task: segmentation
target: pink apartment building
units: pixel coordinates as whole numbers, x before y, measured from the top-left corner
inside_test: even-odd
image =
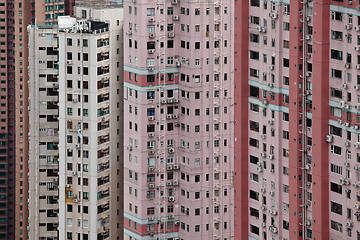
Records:
[[[360,7],[358,2],[345,0],[295,1],[269,1],[251,0],[246,2],[237,0],[235,4],[235,64],[234,68],[235,100],[234,140],[235,156],[234,160],[235,216],[235,239],[360,239],[360,134],[359,130],[360,116],[360,71]]]
[[[234,206],[233,175],[233,76],[233,37],[232,12],[233,6],[231,1],[203,1],[191,2],[178,0],[160,1],[133,0],[124,2],[124,151],[124,239],[233,239],[234,229],[233,210]]]

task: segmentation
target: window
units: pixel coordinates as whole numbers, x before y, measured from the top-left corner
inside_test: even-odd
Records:
[[[338,146],[335,145],[331,145],[330,148],[331,153],[333,153],[337,155],[341,155],[342,153],[342,148]]]
[[[259,70],[250,68],[250,76],[257,78],[259,78]]]
[[[342,215],[342,205],[332,201],[330,201],[331,208],[331,212],[333,212],[337,214]]]
[[[342,71],[337,69],[331,69],[331,77],[339,79],[342,79]]]
[[[330,166],[330,171],[334,173],[336,173],[340,175],[342,175],[342,166],[339,166],[335,164],[331,163]]]
[[[342,224],[339,223],[335,221],[331,220],[331,229],[341,232],[343,232],[343,229]]]
[[[155,8],[147,8],[147,16],[154,16],[155,14]]]
[[[339,12],[331,11],[331,20],[342,21],[343,16],[342,16],[343,14]]]

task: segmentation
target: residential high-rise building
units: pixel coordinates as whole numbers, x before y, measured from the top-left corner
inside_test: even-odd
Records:
[[[28,165],[29,171],[29,239],[38,239],[42,237],[46,239],[58,239],[57,225],[59,224],[58,214],[59,210],[58,201],[59,197],[58,192],[58,166],[59,152],[58,147],[59,143],[58,102],[58,92],[59,84],[58,77],[59,73],[58,56],[58,31],[57,26],[28,27],[29,35],[29,132],[29,161]]]
[[[2,1],[0,4],[0,28],[1,86],[1,118],[0,137],[2,142],[0,152],[2,161],[1,174],[1,192],[0,209],[1,213],[0,228],[0,239],[20,239],[27,238],[27,233],[28,209],[27,205],[28,191],[27,167],[28,159],[28,119],[27,108],[28,88],[27,84],[28,76],[28,54],[27,49],[28,39],[26,28],[30,23],[36,19],[44,19],[43,6],[53,5],[46,9],[47,13],[56,16],[63,14],[63,2],[59,1],[48,3],[44,1],[29,1],[15,0],[13,1]],[[57,22],[55,18],[47,21],[49,23]]]
[[[30,99],[30,157],[29,168],[30,190],[29,209],[30,213],[29,230],[30,239],[74,239],[121,239],[123,234],[122,227],[123,151],[121,145],[123,133],[122,126],[123,111],[122,104],[122,7],[107,5],[103,6],[83,5],[75,10],[75,14],[79,18],[61,17],[57,26],[39,25],[29,27],[30,45]]]
[[[188,2],[175,0],[150,2],[141,0],[124,1],[124,112],[124,143],[125,147],[124,162],[124,239],[219,239],[232,239],[234,230],[233,211],[233,120],[233,44],[232,1],[198,2]]]
[[[235,78],[235,128],[234,132],[235,146],[234,180],[235,194],[235,239],[360,239],[360,191],[359,110],[359,76],[360,62],[359,53],[360,8],[358,3],[351,1],[289,1],[275,2],[250,0],[246,4],[242,1],[235,1]]]

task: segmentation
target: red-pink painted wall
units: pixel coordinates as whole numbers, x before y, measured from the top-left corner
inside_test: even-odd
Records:
[[[313,176],[313,239],[329,239],[329,166],[329,148],[325,138],[328,133],[329,105],[329,80],[330,24],[330,0],[321,0],[314,2],[313,16],[314,20],[314,31],[313,35],[314,39],[313,44],[313,95],[313,113],[312,117],[313,125],[313,168],[312,172]]]
[[[249,214],[248,205],[249,194],[248,183],[248,101],[248,96],[249,89],[248,82],[249,56],[248,58],[249,44],[249,31],[248,26],[249,4],[241,0],[235,0],[235,49],[234,60],[235,64],[234,81],[235,85],[234,94],[235,103],[234,110],[235,125],[234,126],[234,151],[235,156],[234,163],[234,180],[235,196],[234,200],[235,210],[235,219],[234,239],[248,239],[249,224],[248,219]]]

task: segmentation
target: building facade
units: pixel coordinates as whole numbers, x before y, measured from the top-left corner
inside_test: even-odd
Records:
[[[1,137],[2,141],[1,150],[2,163],[1,172],[1,201],[0,206],[1,210],[0,239],[20,239],[27,238],[28,206],[27,207],[28,191],[27,167],[28,155],[28,116],[27,111],[28,105],[27,101],[28,95],[27,87],[28,73],[28,53],[27,49],[28,39],[26,28],[29,24],[37,18],[44,19],[42,9],[47,5],[52,5],[52,8],[46,8],[47,14],[62,15],[63,0],[50,3],[45,3],[45,1],[27,1],[17,0],[15,1],[2,1],[0,4],[1,57],[1,109]],[[50,21],[55,22],[56,18]]]
[[[122,239],[122,162],[123,150],[120,146],[122,139],[122,60],[122,7],[110,6],[84,6],[74,10],[80,14],[78,19],[67,17],[60,17],[58,26],[38,25],[29,27],[30,45],[30,115],[30,146],[29,177],[30,188],[29,209],[30,213],[29,230],[30,239]]]
[[[59,208],[58,203],[58,162],[59,154],[58,147],[59,143],[58,108],[58,90],[59,86],[58,77],[59,73],[58,62],[58,31],[57,27],[45,26],[41,28],[37,27],[29,27],[29,89],[29,178],[29,239],[58,239],[57,227],[59,222],[58,217]]]
[[[233,57],[232,1],[203,2],[164,1],[150,2],[138,0],[124,2],[124,148],[124,239],[232,239],[234,230],[233,211],[233,108]]]
[[[322,239],[360,239],[359,183],[360,179],[359,164],[359,106],[359,74],[358,37],[360,15],[358,3],[350,1],[294,1],[272,2],[251,0],[246,4],[239,1],[235,2],[235,132],[234,136],[235,142],[234,182],[235,192],[235,239]]]

